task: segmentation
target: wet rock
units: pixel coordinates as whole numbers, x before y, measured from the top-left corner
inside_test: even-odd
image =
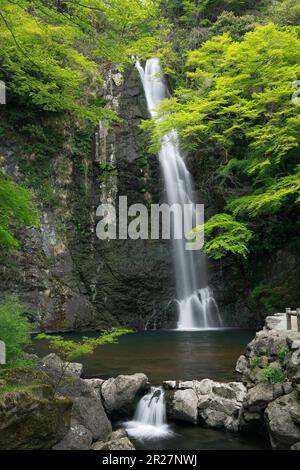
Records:
[[[121,375],[115,378],[110,378],[102,384],[101,391],[104,405],[108,415],[128,416],[133,412],[135,405],[135,399],[146,390],[148,383],[148,379],[146,375],[141,373],[130,375]]]
[[[248,373],[249,371],[249,363],[247,358],[243,355],[241,355],[238,360],[236,364],[235,371],[243,375]]]
[[[70,428],[69,432],[65,436],[62,441],[61,441],[53,447],[53,450],[88,450],[91,448],[92,440],[93,440],[92,433],[88,429],[83,426],[79,424],[73,424]]]
[[[289,449],[294,444],[300,441],[300,426],[294,423],[290,410],[293,409],[294,413],[298,415],[300,412],[300,405],[299,405],[297,392],[292,392],[292,393],[281,397],[275,400],[268,405],[265,411],[266,424],[268,428],[272,446],[275,449]]]

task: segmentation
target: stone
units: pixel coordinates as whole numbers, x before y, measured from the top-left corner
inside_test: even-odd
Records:
[[[288,394],[292,392],[293,390],[292,383],[290,382],[283,382],[282,386],[284,394]]]
[[[282,314],[274,316],[276,315],[266,317],[265,322],[265,327],[269,330],[285,330],[286,328],[286,316],[285,314]]]
[[[111,378],[105,381],[102,385],[101,390],[104,406],[108,414],[109,415],[130,416],[135,407],[135,399],[146,390],[148,383],[148,379],[146,375],[141,373],[130,375],[121,375],[115,378]]]
[[[249,390],[246,397],[247,407],[249,411],[256,412],[263,410],[267,406],[269,402],[273,400],[273,388],[271,384],[265,383],[260,383],[255,386]]]
[[[293,353],[290,360],[291,365],[296,367],[300,365],[300,349],[299,349],[294,352]]]
[[[52,377],[55,378],[61,374],[62,368],[64,366],[64,362],[60,358],[59,356],[54,353],[51,353],[43,358],[40,364],[40,368]],[[83,370],[83,365],[79,363],[73,363],[69,362],[71,363],[66,363],[66,368],[64,372],[65,376],[70,376],[81,377]]]
[[[292,419],[296,424],[300,425],[300,404],[299,406],[290,408],[290,412]]]
[[[82,397],[77,397],[73,399],[72,418],[72,424],[74,423],[79,424],[83,426],[91,432],[93,440],[106,440],[110,435],[112,431],[111,424],[107,417],[100,399],[96,398]]]
[[[248,373],[249,369],[249,363],[247,358],[243,355],[241,355],[238,359],[235,369],[237,373],[243,374],[243,375]]]
[[[290,450],[300,450],[300,442],[298,442],[294,444],[290,447]]]
[[[165,390],[172,390],[176,388],[176,386],[177,382],[175,381],[163,381],[163,386]]]
[[[61,441],[53,447],[53,450],[89,450],[91,447],[93,438],[91,433],[88,429],[83,426],[79,424],[72,424],[69,431],[65,436],[62,441]]]
[[[300,426],[293,421],[290,411],[292,408],[300,412],[300,405],[299,405],[297,392],[293,392],[289,394],[276,399],[268,405],[265,411],[265,418],[270,437],[272,448],[282,450],[289,449],[294,444],[300,441]]]
[[[91,448],[93,450],[135,450],[135,448],[133,444],[129,439],[128,437],[120,437],[122,438],[114,439],[110,440],[106,442],[100,441],[93,444]]]
[[[187,389],[183,390],[176,390],[171,396],[170,405],[168,410],[168,414],[170,418],[176,421],[180,421],[189,422],[195,424],[197,423],[198,411],[198,399],[196,394],[193,389]]]
[[[283,395],[284,391],[282,384],[278,383],[277,383],[273,385],[273,397],[276,398],[281,397],[279,396]]]
[[[212,380],[208,379],[204,379],[201,381],[195,381],[194,384],[194,388],[198,396],[199,395],[206,395],[211,393],[214,382]]]

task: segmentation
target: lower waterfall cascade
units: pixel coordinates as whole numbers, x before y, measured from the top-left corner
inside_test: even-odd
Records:
[[[217,328],[223,325],[217,305],[210,288],[205,285],[206,272],[204,256],[202,262],[197,264],[200,252],[186,249],[184,237],[173,240],[173,255],[179,316],[177,326],[178,330],[191,330]],[[182,207],[189,204],[194,214],[195,209],[194,194],[192,177],[187,168],[184,159],[181,155],[178,132],[174,129],[163,136],[159,156],[159,160],[164,182],[168,205],[178,204]],[[162,100],[169,99],[169,92],[158,57],[147,60],[144,70],[139,61],[136,64],[143,86],[150,115],[154,119],[158,118],[156,108]],[[182,223],[181,218],[174,217],[174,232]]]
[[[163,387],[151,387],[150,391],[140,399],[138,404],[132,421],[126,422],[124,424],[126,430],[129,436],[136,439],[141,440],[157,438],[172,436],[173,434],[168,424],[167,423],[166,414],[165,393]]]

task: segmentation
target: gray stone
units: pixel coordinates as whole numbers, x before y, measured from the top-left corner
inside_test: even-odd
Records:
[[[128,437],[120,437],[122,438],[114,439],[110,440],[106,442],[101,441],[97,442],[92,445],[92,450],[123,450],[135,450],[135,448],[133,444],[129,439]]]
[[[248,373],[249,369],[249,363],[247,358],[243,355],[241,355],[238,359],[235,369],[237,373],[244,374]]]
[[[300,441],[300,427],[293,420],[290,411],[292,408],[300,411],[300,407],[298,400],[297,392],[292,392],[291,394],[283,396],[275,400],[268,405],[265,411],[265,417],[273,449],[289,449],[294,444]]]
[[[263,383],[259,383],[248,391],[246,398],[247,406],[250,411],[255,412],[263,410],[267,406],[269,402],[273,400],[273,388],[271,384]]]
[[[92,440],[93,440],[92,433],[88,429],[83,426],[79,424],[72,424],[69,431],[63,439],[63,440],[53,447],[53,450],[88,450],[91,448]]]
[[[195,381],[194,384],[194,388],[198,396],[199,395],[206,395],[212,393],[212,390],[214,383],[212,380],[208,379],[204,379],[201,381]]]
[[[109,415],[114,414],[125,416],[129,416],[132,412],[135,406],[134,399],[147,388],[148,380],[147,375],[140,373],[132,375],[121,375],[115,378],[110,378],[102,384],[101,392],[105,408]]]
[[[163,386],[165,390],[172,390],[176,388],[176,386],[177,382],[175,381],[163,381]]]
[[[169,417],[177,421],[182,421],[189,422],[195,424],[197,423],[198,409],[198,399],[196,394],[193,389],[188,389],[184,390],[176,390],[172,395],[171,403],[170,407],[168,411]]]
[[[55,378],[59,376],[63,370],[65,376],[79,377],[82,375],[83,365],[79,363],[65,363],[61,360],[59,356],[54,353],[51,353],[43,358],[40,363],[40,368],[51,376]]]
[[[290,447],[290,450],[300,450],[300,442],[298,442],[294,444]]]
[[[265,321],[265,325],[268,330],[285,330],[286,328],[286,315],[284,314],[278,314],[275,316],[276,315],[266,317]]]
[[[296,367],[300,365],[300,349],[296,350],[292,355],[290,361],[292,366],[296,366]]]
[[[94,440],[103,440],[107,439],[110,435],[112,431],[111,424],[107,417],[103,407],[100,399],[96,398],[82,397],[76,397],[73,402],[72,415],[72,423],[80,424],[86,428],[90,431]]]

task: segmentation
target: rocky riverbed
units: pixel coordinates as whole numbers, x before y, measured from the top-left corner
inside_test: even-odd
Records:
[[[107,380],[81,378],[83,366],[77,363],[64,364],[55,354],[50,354],[42,359],[35,357],[36,365],[35,369],[17,369],[0,371],[0,449],[111,450],[134,450],[134,445],[123,428],[113,431],[112,421],[131,419],[139,399],[149,390],[150,385],[146,374],[121,375]],[[259,433],[269,438],[272,449],[300,449],[300,332],[285,330],[284,317],[276,316],[266,318],[265,326],[247,346],[243,355],[238,358],[236,366],[237,381],[221,382],[208,379],[185,381],[164,381],[165,393],[168,422],[188,423],[192,426],[203,426],[220,429],[225,429],[234,433]]]

